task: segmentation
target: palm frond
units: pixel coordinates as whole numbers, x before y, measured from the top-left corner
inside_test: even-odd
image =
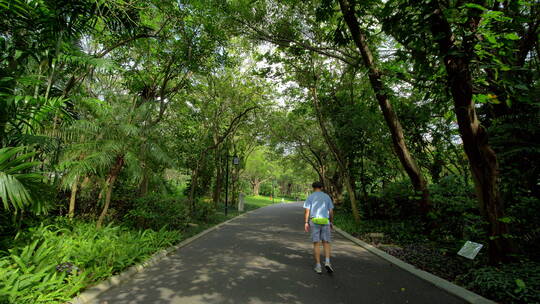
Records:
[[[44,196],[40,194],[47,186],[42,175],[30,170],[41,163],[28,161],[31,157],[35,155],[35,152],[24,152],[30,149],[24,146],[19,147],[9,147],[0,149],[0,197],[4,209],[9,210],[13,209],[18,210],[29,209],[36,212],[44,211]]]

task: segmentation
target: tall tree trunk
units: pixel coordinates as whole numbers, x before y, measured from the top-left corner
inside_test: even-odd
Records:
[[[253,194],[255,196],[259,196],[259,193],[261,182],[259,179],[254,179],[256,180],[252,181]]]
[[[365,176],[365,161],[364,163],[365,155],[365,146],[362,146],[362,152],[360,164],[360,180],[361,184],[364,203],[367,203],[368,199],[367,186],[367,182]]]
[[[343,198],[342,197],[343,187],[342,178],[340,174],[339,170],[335,170],[335,171],[332,176],[328,178],[329,185],[332,198],[334,200],[334,204],[339,204],[341,203]]]
[[[204,151],[199,154],[199,156],[196,161],[196,165],[194,169],[192,170],[190,188],[188,199],[188,201],[190,208],[190,212],[193,214],[195,210],[195,192],[198,185],[198,182],[199,172],[201,169],[201,163],[203,159],[205,151]]]
[[[287,186],[286,191],[286,195],[290,197],[292,192],[292,188],[293,184],[292,183],[288,183]]]
[[[76,202],[76,197],[78,189],[78,182],[79,178],[77,177],[72,185],[71,190],[69,207],[68,212],[68,216],[70,219],[74,218]]]
[[[216,156],[216,175],[213,192],[212,197],[214,206],[217,207],[219,203],[221,198],[221,194],[223,177],[222,163],[220,160],[219,153],[217,153],[218,149],[216,149],[215,158]]]
[[[341,173],[344,182],[348,192],[353,216],[356,222],[360,222],[360,216],[357,204],[357,200],[355,191],[350,174],[348,166],[345,161],[340,152],[338,148],[330,137],[328,131],[324,122],[324,118],[321,111],[316,87],[311,88],[312,97],[317,116],[317,120],[321,129],[322,134],[324,139],[335,158]]]
[[[425,218],[431,207],[427,183],[419,167],[410,152],[406,144],[401,124],[390,102],[389,89],[383,84],[381,72],[375,62],[364,33],[362,32],[354,10],[354,4],[347,0],[339,0],[341,11],[351,33],[354,42],[359,50],[365,66],[368,70],[369,80],[390,131],[393,143],[394,149],[402,165],[411,181],[413,187],[416,192],[421,193],[421,199],[419,203],[420,210]]]
[[[188,202],[190,206],[191,211],[193,214],[195,207],[195,192],[198,182],[198,164],[195,169],[192,170],[190,185],[190,189],[188,198]]]
[[[110,205],[111,197],[115,182],[124,164],[124,160],[123,156],[118,156],[115,164],[111,170],[107,179],[106,186],[105,203],[102,211],[98,219],[96,226],[97,228],[101,228],[108,210]]]
[[[448,83],[454,102],[454,110],[457,117],[460,135],[462,139],[465,152],[468,158],[477,195],[482,213],[488,223],[489,245],[488,249],[490,262],[493,264],[510,261],[510,257],[514,250],[513,243],[506,237],[509,233],[509,225],[499,220],[505,216],[503,204],[498,190],[498,177],[499,169],[496,155],[488,143],[488,133],[480,123],[477,116],[473,99],[473,86],[472,75],[468,58],[463,55],[466,49],[460,49],[455,45],[452,31],[450,25],[443,15],[439,8],[435,8],[431,21],[431,31],[437,43],[446,69]]]

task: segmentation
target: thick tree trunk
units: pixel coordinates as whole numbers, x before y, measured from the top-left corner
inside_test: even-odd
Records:
[[[334,202],[334,204],[340,204],[343,200],[342,196],[343,192],[343,186],[342,179],[338,170],[336,170],[333,175],[329,178],[328,179],[331,195],[332,198]]]
[[[360,52],[365,66],[368,70],[369,79],[388,127],[390,131],[395,152],[402,165],[411,181],[413,187],[416,192],[421,193],[421,198],[419,205],[421,212],[425,217],[431,208],[427,183],[419,167],[410,152],[406,144],[401,124],[391,104],[388,91],[382,80],[382,75],[376,64],[363,32],[362,32],[354,11],[354,3],[351,3],[347,0],[339,0],[341,11],[351,33],[353,40]]]
[[[509,226],[500,220],[505,214],[498,187],[498,164],[496,155],[488,143],[488,135],[485,129],[480,123],[476,114],[473,98],[473,86],[472,75],[468,59],[460,54],[465,50],[459,50],[454,43],[451,27],[437,7],[432,17],[431,24],[431,30],[439,47],[440,51],[447,73],[448,83],[454,102],[454,110],[457,117],[460,134],[463,142],[463,146],[468,158],[481,211],[488,223],[489,246],[488,250],[491,263],[508,262],[514,249],[510,240],[505,236],[509,234]]]
[[[111,197],[115,182],[123,166],[124,162],[123,156],[118,156],[115,164],[111,170],[107,179],[106,188],[107,186],[105,197],[105,203],[102,211],[98,219],[96,226],[97,228],[101,228],[108,210],[110,205]]]
[[[256,179],[251,182],[252,183],[253,195],[255,196],[259,196],[259,192],[261,183],[263,183],[258,179]]]
[[[76,178],[71,188],[70,200],[68,212],[68,216],[70,219],[74,218],[76,202],[76,197],[78,189],[78,182],[79,178]]]

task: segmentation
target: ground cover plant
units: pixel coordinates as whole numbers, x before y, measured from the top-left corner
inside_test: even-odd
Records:
[[[539,1],[343,0],[230,0],[159,1],[155,0],[0,0],[0,222],[1,300],[7,302],[63,301],[86,286],[105,278],[196,231],[235,216],[240,193],[246,195],[246,209],[307,198],[313,181],[321,181],[338,210],[337,225],[370,242],[395,245],[384,249],[420,267],[503,303],[539,303],[537,270],[540,259],[540,104],[539,57],[540,5]],[[485,245],[475,261],[465,261],[454,254],[467,239]],[[370,237],[368,233],[384,233],[384,238]],[[105,249],[105,241],[115,245]]]

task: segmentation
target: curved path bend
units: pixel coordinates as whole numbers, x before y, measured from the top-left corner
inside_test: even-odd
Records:
[[[355,303],[376,304],[391,303],[432,304],[463,303],[463,301],[406,272],[334,233],[334,251],[332,260],[335,270],[334,275],[317,275],[312,269],[311,245],[308,234],[303,231],[303,211],[301,203],[283,203],[259,209],[233,221],[185,246],[153,266],[135,275],[131,280],[109,290],[99,296],[95,303],[106,304],[150,303],[156,304],[215,303],[241,304],[246,303]]]

